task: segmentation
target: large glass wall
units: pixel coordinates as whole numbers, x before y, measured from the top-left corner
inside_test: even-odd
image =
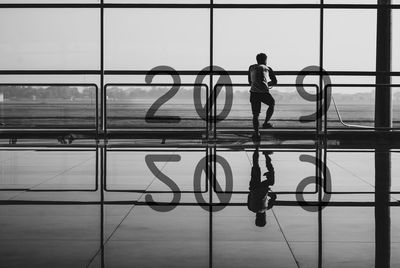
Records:
[[[268,53],[268,64],[277,72],[279,84],[294,84],[300,81],[322,87],[318,75],[309,75],[304,80],[298,79],[298,71],[310,66],[320,66],[328,72],[331,84],[373,84],[376,55],[376,1],[370,0],[345,1],[329,0],[322,2],[328,6],[320,6],[320,1],[259,1],[217,0],[211,2],[204,0],[160,1],[106,0],[102,6],[101,1],[30,1],[26,0],[12,1],[3,0],[0,12],[0,33],[2,37],[0,44],[1,70],[0,83],[93,83],[98,85],[99,130],[104,131],[107,120],[107,100],[118,102],[115,91],[120,92],[118,98],[133,99],[129,107],[133,117],[144,119],[156,102],[163,102],[166,114],[172,114],[168,110],[178,104],[191,105],[177,114],[187,113],[189,119],[199,116],[199,103],[206,104],[207,88],[195,87],[194,83],[202,83],[208,86],[210,95],[220,78],[221,72],[210,75],[197,74],[212,64],[227,71],[228,79],[223,81],[234,83],[233,89],[223,88],[217,98],[217,113],[235,103],[247,102],[248,88],[234,85],[247,83],[247,68],[255,62],[255,55],[260,52]],[[347,114],[344,119],[370,125],[373,120],[374,88],[333,88],[333,98],[338,100],[329,110],[331,125],[346,128],[345,120],[340,120],[337,114]],[[273,89],[280,103],[289,107],[277,107],[276,127],[311,127],[288,115],[287,109],[300,112],[319,108],[307,102],[295,87],[290,85]],[[176,82],[189,84],[174,97],[160,98],[169,91],[167,86]],[[398,10],[393,8],[393,49],[398,43]],[[344,106],[364,105],[369,118],[359,117]],[[235,114],[234,107],[227,112],[232,120],[252,117],[245,109]],[[63,98],[71,101],[85,98],[82,88],[78,87],[78,93],[68,93]],[[2,110],[5,103],[16,97],[4,89],[0,98]],[[393,50],[393,71],[398,71],[398,50]],[[146,72],[156,67],[157,75],[146,80]],[[114,93],[109,96],[104,88],[106,84],[113,84]],[[37,100],[38,96],[31,92],[24,95],[25,100]],[[117,88],[120,83],[140,84],[129,88]],[[163,90],[145,84],[166,83]],[[200,90],[200,99],[194,100],[191,96],[196,90]],[[225,121],[221,126],[233,128],[232,122]],[[146,99],[146,105],[137,106],[142,98]],[[178,76],[170,77],[173,70],[178,71]],[[132,124],[133,128],[147,126],[142,124]],[[315,89],[305,89],[311,94],[315,94]],[[13,118],[4,114],[9,123]],[[173,127],[168,123],[157,126]],[[248,124],[234,126],[246,128]],[[179,125],[190,128],[191,124]],[[395,75],[392,82],[399,81]],[[397,88],[392,88],[396,97]],[[24,7],[17,4],[31,4]],[[356,104],[361,98],[363,103]],[[29,87],[24,91],[33,91]]]
[[[384,148],[378,153],[371,143],[357,148],[359,140],[370,142],[374,133],[377,5],[377,0],[33,0],[0,0],[0,204],[0,247],[4,263],[20,267],[50,267],[163,266],[167,261],[174,267],[238,267],[270,265],[274,267],[324,267],[347,263],[349,267],[368,267],[374,264],[375,230],[392,231],[392,266],[398,265],[398,230],[399,170],[396,164],[400,160],[398,148]],[[270,90],[276,102],[273,120],[275,129],[268,132],[261,147],[252,140],[252,116],[249,100],[248,69],[260,51],[268,55],[268,64],[276,73],[279,84]],[[267,179],[273,193],[264,230],[254,226],[256,216],[247,205],[252,179],[258,168]],[[400,13],[397,6],[393,10],[392,61],[392,84],[400,84]],[[376,222],[373,209],[384,210],[389,204],[376,204],[375,191],[385,174],[392,179],[385,193],[393,213],[392,224]],[[393,128],[400,128],[400,87],[392,86]],[[355,129],[351,138],[323,139]],[[396,131],[387,131],[388,144],[395,139]],[[393,165],[384,171],[381,163]],[[322,104],[327,104],[328,112],[324,113]]]

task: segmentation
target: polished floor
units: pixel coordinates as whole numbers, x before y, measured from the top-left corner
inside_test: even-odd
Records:
[[[251,143],[227,144],[182,146],[146,144],[140,146],[74,145],[44,147],[36,144],[0,147],[0,199],[0,267],[263,267],[400,267],[400,185],[400,151],[392,148],[375,149],[323,148],[306,143],[295,143],[282,147],[267,143]],[[256,226],[256,213],[250,210],[248,202],[249,186],[255,167],[259,167],[262,181],[264,172],[271,172],[272,165],[275,181],[269,184],[267,194],[269,202],[265,212],[266,225],[262,227]],[[323,182],[323,190],[314,183],[319,176]]]

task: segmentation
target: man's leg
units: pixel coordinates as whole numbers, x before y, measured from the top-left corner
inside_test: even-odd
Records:
[[[259,165],[259,151],[258,147],[256,147],[254,152],[253,153],[252,159],[253,161],[253,166],[257,165],[258,167]]]
[[[269,93],[267,93],[263,96],[262,101],[263,103],[268,105],[269,106],[267,110],[266,115],[265,121],[263,125],[265,127],[266,127],[272,116],[274,112],[275,101],[271,94]]]
[[[268,172],[267,172],[263,175],[266,175],[267,179],[266,182],[267,180],[268,185],[272,186],[273,184],[274,186],[275,179],[274,166],[273,168],[272,161],[270,155],[270,154],[264,152],[266,163],[266,165]]]
[[[272,164],[272,160],[269,154],[267,153],[263,154],[265,155],[266,167],[268,171],[273,172],[274,172],[274,168]]]
[[[259,132],[259,115],[257,114],[253,114],[253,126],[254,130],[256,133]]]
[[[267,110],[266,115],[265,122],[269,122],[274,112],[274,104],[271,105],[270,104]]]
[[[255,189],[257,188],[261,181],[261,170],[259,164],[259,151],[257,146],[256,149],[253,153],[253,160],[251,172],[251,178],[250,182],[249,187],[250,190]]]
[[[253,119],[253,127],[256,134],[258,134],[259,130],[259,116],[261,109],[261,102],[260,98],[257,93],[250,92],[250,100],[252,109]]]

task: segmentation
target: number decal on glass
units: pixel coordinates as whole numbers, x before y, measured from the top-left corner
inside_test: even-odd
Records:
[[[310,74],[316,72],[320,72],[320,67],[315,65],[306,67],[301,70],[296,78],[296,87],[297,91],[301,97],[307,101],[312,102],[319,102],[319,106],[316,112],[310,115],[300,116],[299,121],[303,123],[309,122],[311,121],[315,121],[319,119],[324,115],[325,115],[330,105],[331,101],[331,88],[326,89],[327,91],[327,99],[323,101],[327,102],[327,107],[326,112],[324,108],[322,100],[324,99],[324,94],[323,89],[320,90],[321,94],[318,99],[317,94],[311,94],[307,92],[301,84],[303,84],[305,77]],[[323,86],[328,85],[326,84],[331,84],[331,80],[327,72],[322,69],[323,74]]]
[[[168,66],[161,65],[154,68],[146,75],[145,80],[147,84],[151,84],[154,77],[158,74],[169,74],[173,80],[173,84],[170,90],[169,90],[163,95],[154,102],[146,113],[145,120],[148,123],[179,123],[182,119],[178,116],[156,116],[155,114],[159,108],[178,93],[181,83],[181,79],[177,71],[172,68]]]
[[[221,74],[216,84],[218,84],[221,86],[216,87],[214,93],[214,89],[211,89],[211,93],[204,106],[202,105],[201,96],[201,89],[199,85],[203,82],[205,78],[210,71],[210,67],[207,67],[200,71],[197,76],[195,82],[196,85],[194,89],[193,96],[195,108],[197,113],[203,120],[207,120],[207,116],[206,111],[210,113],[212,108],[214,104],[214,97],[217,98],[221,91],[224,86],[225,88],[225,101],[224,106],[222,110],[218,115],[214,115],[217,121],[221,121],[225,119],[229,114],[231,110],[233,101],[233,95],[232,82],[230,77],[227,71],[222,68],[218,66],[213,66],[213,71],[217,71]]]

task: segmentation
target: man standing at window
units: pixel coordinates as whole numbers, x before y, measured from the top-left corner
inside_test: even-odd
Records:
[[[273,126],[269,121],[272,116],[274,111],[275,101],[271,94],[270,95],[269,89],[273,86],[277,84],[277,80],[272,68],[267,66],[267,55],[263,53],[259,53],[256,57],[257,63],[249,67],[248,78],[249,84],[251,85],[250,94],[250,101],[252,109],[254,134],[253,137],[260,138],[259,127],[259,115],[261,111],[261,102],[269,106],[266,113],[266,117],[264,122],[262,126],[264,128],[272,128]]]

